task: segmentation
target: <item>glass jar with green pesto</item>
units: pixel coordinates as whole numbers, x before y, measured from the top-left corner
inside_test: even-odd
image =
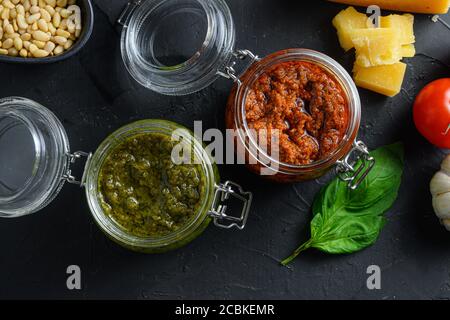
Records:
[[[85,188],[88,205],[96,223],[109,238],[126,248],[136,251],[148,253],[164,252],[184,246],[201,234],[212,220],[217,227],[243,229],[246,223],[253,194],[243,191],[239,185],[229,181],[221,183],[216,165],[200,141],[196,139],[191,131],[173,122],[153,119],[134,122],[119,129],[104,140],[94,154],[83,152],[71,153],[67,137],[60,121],[48,109],[28,99],[14,97],[0,100],[0,146],[8,147],[8,155],[0,165],[0,217],[17,217],[39,211],[54,199],[65,182],[79,185]],[[73,175],[71,167],[82,158],[86,159],[82,176],[79,180]],[[27,154],[20,154],[25,148],[17,148],[6,140],[11,138],[11,134],[21,138],[27,146]],[[236,216],[227,211],[233,199],[238,200],[240,207]],[[20,181],[15,173],[18,169],[24,177]]]
[[[123,127],[112,134],[102,143],[90,160],[84,182],[89,206],[98,225],[111,239],[130,249],[146,252],[161,252],[177,248],[186,244],[198,236],[213,219],[217,226],[228,228],[235,227],[241,229],[245,226],[251,200],[251,193],[245,192],[236,184],[229,182],[220,185],[218,169],[202,145],[189,130],[175,123],[163,120],[142,120]],[[243,208],[240,216],[236,217],[225,215],[226,206],[220,204],[231,195],[243,201]],[[174,154],[177,147],[181,150],[191,149],[189,157],[176,160]]]

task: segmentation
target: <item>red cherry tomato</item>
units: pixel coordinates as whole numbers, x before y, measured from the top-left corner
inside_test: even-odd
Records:
[[[436,146],[443,148],[450,149],[450,78],[444,78],[432,82],[423,88],[414,101],[413,114],[415,125],[419,132],[430,142]]]

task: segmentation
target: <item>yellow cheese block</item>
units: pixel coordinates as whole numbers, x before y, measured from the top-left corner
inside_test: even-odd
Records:
[[[351,32],[351,38],[356,50],[356,63],[361,66],[366,67],[398,63],[402,57],[402,47],[399,41],[399,36],[395,29],[391,28],[368,28],[366,29],[356,29]]]
[[[337,31],[338,36],[340,44],[343,49],[347,51],[353,47],[353,43],[350,35],[353,30],[366,27],[367,19],[366,15],[357,11],[352,7],[348,7],[347,9],[343,10],[337,15],[335,17],[332,22]]]
[[[405,14],[403,15],[390,15],[382,17],[380,23],[382,28],[392,28],[396,29],[399,34],[399,40],[402,45],[414,43],[415,42],[414,27],[413,29],[414,21],[414,16],[410,14]]]
[[[399,93],[401,89],[406,69],[406,64],[400,62],[393,64],[366,68],[358,66],[356,68],[356,72],[354,76],[355,83],[360,87],[382,94],[387,96],[392,97]]]
[[[443,14],[447,13],[450,6],[450,0],[329,0],[329,1],[351,5],[362,6],[367,7],[371,5],[377,5],[383,9],[394,10],[399,11],[420,13],[437,14]]]
[[[407,45],[403,45],[401,51],[402,49],[402,56],[408,58],[414,57],[416,52],[415,47],[413,44],[409,44]]]
[[[355,61],[353,68],[352,73],[353,71],[353,76],[355,77],[359,70],[360,70],[365,67],[359,66]]]

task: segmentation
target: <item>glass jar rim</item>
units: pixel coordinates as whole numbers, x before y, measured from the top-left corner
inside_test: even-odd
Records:
[[[330,57],[320,52],[314,50],[302,48],[292,48],[274,52],[250,66],[240,78],[240,83],[236,84],[237,88],[234,105],[236,109],[234,121],[237,129],[241,128],[244,130],[238,130],[238,135],[241,142],[249,153],[253,155],[255,150],[260,154],[256,158],[260,163],[261,153],[264,158],[261,163],[268,163],[277,164],[280,169],[293,170],[309,170],[335,163],[344,156],[346,155],[349,140],[355,140],[359,129],[361,114],[361,104],[358,91],[351,77],[345,69],[336,61]],[[298,165],[286,163],[274,158],[267,154],[266,150],[262,149],[249,131],[245,115],[245,103],[248,91],[251,86],[266,69],[279,63],[289,61],[305,61],[315,64],[329,72],[339,83],[344,91],[347,99],[350,113],[350,120],[345,134],[336,149],[326,157],[308,164]],[[244,124],[243,129],[240,124]]]
[[[212,197],[214,193],[216,174],[212,160],[204,149],[202,144],[198,141],[190,130],[176,123],[166,120],[148,119],[134,122],[121,127],[109,135],[100,145],[92,157],[87,171],[85,187],[86,196],[90,210],[98,226],[111,237],[123,245],[134,247],[149,249],[156,249],[165,247],[187,238],[201,226],[208,217],[208,213],[212,204]],[[171,135],[173,131],[178,129],[182,130],[177,132],[181,137],[190,139],[194,144],[194,151],[201,161],[202,168],[205,178],[205,195],[201,206],[194,217],[183,227],[162,237],[145,237],[134,235],[126,231],[105,214],[99,203],[98,194],[98,178],[99,170],[110,151],[114,149],[125,138],[144,133],[155,133]]]
[[[33,168],[33,172],[30,176],[30,181],[15,195],[9,199],[6,199],[4,205],[8,204],[20,202],[22,196],[26,195],[27,199],[26,204],[22,205],[16,205],[16,209],[12,210],[0,209],[0,216],[7,217],[17,217],[36,212],[43,208],[55,198],[63,186],[65,181],[63,177],[68,167],[68,162],[66,156],[70,149],[69,141],[65,130],[62,124],[55,114],[40,104],[27,98],[14,96],[0,99],[0,117],[14,117],[21,121],[25,125],[31,136],[35,145],[35,160]],[[48,177],[49,181],[42,182],[42,176]],[[46,133],[42,132],[46,129]]]
[[[181,63],[171,66],[163,66],[152,63],[143,57],[138,48],[137,39],[143,20],[163,5],[170,6],[170,0],[148,0],[138,5],[127,20],[121,35],[121,53],[125,66],[133,78],[142,85],[154,91],[168,95],[182,95],[194,93],[208,86],[219,77],[218,71],[228,64],[232,57],[235,43],[235,31],[232,16],[228,6],[224,0],[186,0],[186,4],[198,4],[207,20],[207,29],[205,38],[202,45],[193,56]]]

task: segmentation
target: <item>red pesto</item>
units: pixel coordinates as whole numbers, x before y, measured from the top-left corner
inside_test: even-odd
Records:
[[[276,64],[264,72],[254,83],[250,88],[245,101],[246,120],[248,127],[258,132],[264,128],[269,135],[274,129],[278,129],[280,134],[279,157],[281,162],[296,165],[305,165],[325,158],[337,149],[344,136],[348,126],[348,102],[345,94],[339,82],[329,73],[321,67],[313,63],[302,61],[290,61]],[[267,141],[270,147],[270,134]]]

